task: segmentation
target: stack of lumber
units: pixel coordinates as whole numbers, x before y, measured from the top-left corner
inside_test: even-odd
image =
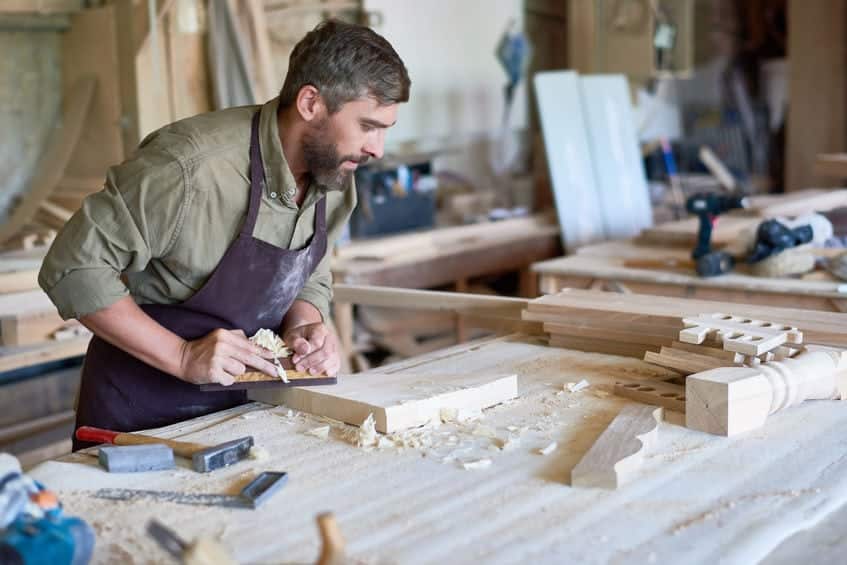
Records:
[[[643,358],[647,351],[661,354],[662,347],[672,348],[679,339],[679,332],[685,328],[682,318],[720,312],[797,327],[803,332],[805,343],[847,348],[847,317],[839,313],[812,311],[755,305],[632,294],[609,293],[577,289],[565,289],[559,293],[532,300],[522,314],[523,319],[543,324],[543,329],[549,336],[550,345],[586,351]]]

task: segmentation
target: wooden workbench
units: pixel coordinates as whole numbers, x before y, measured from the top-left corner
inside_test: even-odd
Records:
[[[730,439],[698,433],[671,423],[680,419],[670,414],[636,481],[614,491],[570,488],[569,472],[626,401],[603,393],[614,380],[648,378],[654,369],[640,361],[546,347],[530,338],[512,336],[459,346],[399,363],[388,370],[430,375],[452,371],[516,372],[519,376],[520,399],[488,410],[481,421],[466,426],[446,424],[435,430],[432,448],[365,451],[346,442],[335,427],[327,440],[303,434],[323,422],[279,407],[252,404],[166,428],[160,435],[214,443],[250,434],[271,453],[267,460],[243,462],[204,476],[185,469],[141,474],[107,474],[91,456],[79,454],[38,466],[30,474],[57,492],[67,512],[85,518],[97,531],[96,563],[161,561],[166,556],[143,531],[148,520],[155,517],[187,539],[203,534],[219,538],[242,563],[313,562],[319,551],[315,515],[326,510],[335,512],[352,556],[365,562],[420,563],[644,563],[787,562],[799,554],[809,563],[841,561],[844,529],[847,494],[847,461],[844,457],[845,406],[835,401],[812,401],[772,416],[764,428]],[[199,492],[233,492],[262,470],[284,470],[290,474],[289,484],[263,507],[255,511],[187,506],[152,501],[116,502],[91,498],[98,487],[122,487]],[[520,435],[519,445],[504,452],[496,449],[484,428],[493,429],[498,436]],[[464,470],[459,462],[490,458],[487,470]],[[592,386],[577,393],[563,392],[563,385],[586,378]],[[536,451],[556,440],[559,448],[546,457]],[[455,448],[445,444],[451,435],[458,439]]]
[[[847,286],[843,281],[790,279],[759,277],[736,272],[716,277],[701,278],[692,269],[672,269],[638,268],[626,265],[626,261],[640,259],[690,259],[690,250],[684,248],[662,247],[638,245],[629,241],[619,241],[583,247],[577,254],[537,263],[532,267],[539,277],[539,287],[542,293],[549,294],[564,288],[603,288],[616,291],[766,305],[839,312],[847,312]]]
[[[453,285],[458,292],[467,291],[468,279],[514,271],[521,272],[520,295],[528,297],[537,297],[536,277],[530,272],[530,266],[535,262],[561,255],[560,230],[553,214],[538,214],[530,217],[431,230],[422,232],[358,241],[338,248],[331,264],[334,283],[425,289]],[[353,349],[353,316],[351,304],[336,300],[333,304],[333,317],[343,350],[349,354]]]

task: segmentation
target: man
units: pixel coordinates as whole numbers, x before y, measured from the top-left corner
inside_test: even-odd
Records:
[[[326,326],[331,296],[331,278],[327,246],[336,238],[357,202],[351,174],[366,160],[383,156],[385,130],[395,123],[398,104],[408,100],[410,83],[404,64],[387,40],[365,27],[331,21],[317,26],[295,46],[280,97],[258,107],[234,108],[181,120],[149,135],[129,160],[110,169],[104,190],[89,197],[57,237],[44,262],[38,280],[65,319],[75,317],[95,334],[85,357],[76,423],[126,431],[166,425],[246,402],[244,391],[199,392],[196,383],[230,384],[250,367],[276,376],[270,353],[253,345],[247,338],[261,328],[277,330],[292,351],[293,368],[313,374],[337,374],[340,364],[337,340]]]

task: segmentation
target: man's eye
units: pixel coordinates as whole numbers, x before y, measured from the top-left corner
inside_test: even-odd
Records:
[[[375,129],[374,127],[363,123],[361,126],[363,132],[369,132],[374,130]]]

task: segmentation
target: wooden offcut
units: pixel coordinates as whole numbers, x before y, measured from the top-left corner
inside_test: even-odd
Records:
[[[475,411],[517,398],[517,375],[466,374],[434,375],[423,376],[405,373],[369,373],[341,376],[337,385],[258,390],[249,392],[250,399],[273,404],[283,404],[290,408],[360,426],[369,414],[373,414],[376,430],[383,433],[391,433],[423,425],[433,421],[440,421],[442,410],[449,409]]]
[[[659,424],[663,416],[662,407],[647,405],[632,404],[625,406],[571,472],[571,486],[614,489],[634,479],[643,461],[644,453],[656,439]]]

